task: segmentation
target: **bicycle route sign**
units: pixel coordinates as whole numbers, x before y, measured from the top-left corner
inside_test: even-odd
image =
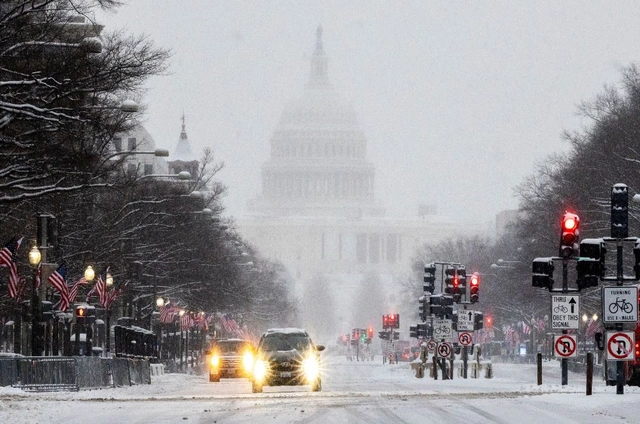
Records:
[[[453,341],[452,321],[445,319],[437,319],[433,321],[433,330],[434,338],[437,340]]]
[[[635,336],[634,332],[607,332],[606,335],[607,359],[616,360],[635,360]]]
[[[603,322],[608,323],[618,323],[631,322],[635,323],[638,319],[638,290],[637,286],[612,286],[608,287],[602,287]]]
[[[552,319],[551,321],[552,329],[556,330],[575,329],[579,329],[579,306],[580,300],[579,296],[567,295],[553,295],[552,298],[551,313]]]
[[[560,336],[555,336],[554,341],[554,346],[555,356],[562,358],[577,357],[576,345],[577,347],[576,339],[577,338],[573,335],[564,334]]]

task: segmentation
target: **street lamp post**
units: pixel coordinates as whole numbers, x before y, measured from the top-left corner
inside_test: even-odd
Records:
[[[106,318],[106,356],[110,358],[110,340],[111,328],[110,324],[111,312],[111,306],[108,302],[105,306]],[[105,281],[106,285],[106,292],[108,293],[109,289],[114,283],[112,275],[107,272]]]
[[[39,301],[37,281],[38,279],[38,269],[41,259],[41,254],[36,244],[34,244],[29,253],[29,262],[33,269],[31,301],[32,324],[31,333],[31,356],[40,356],[42,353],[42,335],[40,330],[39,319]]]

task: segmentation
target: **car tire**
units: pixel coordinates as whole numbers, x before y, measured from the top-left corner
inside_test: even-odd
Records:
[[[219,382],[220,380],[220,376],[218,375],[209,374],[209,381],[212,382]]]
[[[263,385],[255,382],[256,381],[252,381],[252,393],[262,393],[263,391]]]
[[[313,384],[312,383],[311,390],[314,392],[318,392],[322,390],[321,380],[319,377],[318,380],[317,378]]]

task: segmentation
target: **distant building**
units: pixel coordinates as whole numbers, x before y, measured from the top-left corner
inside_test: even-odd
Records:
[[[262,168],[262,191],[248,203],[249,215],[237,220],[242,234],[266,256],[281,261],[295,279],[296,293],[302,297],[305,285],[318,275],[326,275],[342,295],[340,301],[349,303],[365,275],[372,273],[379,275],[387,293],[382,294],[388,301],[386,305],[378,305],[381,311],[393,306],[393,296],[387,296],[396,289],[395,277],[411,272],[411,258],[419,246],[451,237],[468,230],[438,217],[433,205],[419,207],[420,217],[413,219],[397,219],[386,217],[385,209],[375,198],[375,166],[367,160],[367,140],[358,124],[354,109],[335,92],[329,81],[327,59],[322,42],[322,30],[318,27],[315,51],[311,59],[311,72],[302,97],[286,105],[270,140],[270,157]]]
[[[166,160],[162,157],[158,157],[148,153],[154,151],[156,147],[155,141],[147,131],[141,124],[137,124],[132,130],[124,134],[117,135],[112,141],[111,149],[114,153],[120,152],[127,155],[124,164],[126,171],[131,174],[136,173],[142,175],[168,174],[169,170]],[[135,152],[147,152],[139,154]],[[116,155],[113,159],[119,159]]]
[[[172,174],[179,174],[180,172],[187,171],[194,177],[196,176],[198,172],[199,162],[197,157],[192,151],[185,127],[185,117],[183,113],[182,120],[182,129],[175,149],[171,154],[168,162],[169,166],[169,172]]]

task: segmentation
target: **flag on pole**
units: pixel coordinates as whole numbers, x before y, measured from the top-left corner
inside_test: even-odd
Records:
[[[59,311],[64,311],[68,308],[70,301],[69,295],[70,297],[69,289],[66,283],[67,271],[67,266],[63,263],[52,273],[48,279],[49,284],[60,293]]]
[[[10,275],[9,277],[8,292],[9,296],[13,298],[17,297],[18,293],[18,287],[20,278],[18,274],[16,260],[16,253],[19,248],[23,238],[16,241],[14,237],[7,242],[7,244],[0,251],[0,267],[8,267]]]
[[[98,294],[99,302],[100,304],[106,307],[107,299],[107,286],[106,281],[107,277],[110,267],[106,267],[100,275],[96,284],[95,290]]]
[[[181,317],[180,318],[181,330],[184,331],[188,330],[192,325],[193,327],[193,321],[191,315],[187,313],[186,313]]]
[[[36,291],[40,288],[41,284],[41,275],[42,265],[41,261],[38,265],[36,272],[35,279],[35,287]]]
[[[72,287],[69,293],[69,301],[70,303],[74,302],[77,296],[80,284],[81,285],[88,284],[87,280],[83,277],[81,277]]]

